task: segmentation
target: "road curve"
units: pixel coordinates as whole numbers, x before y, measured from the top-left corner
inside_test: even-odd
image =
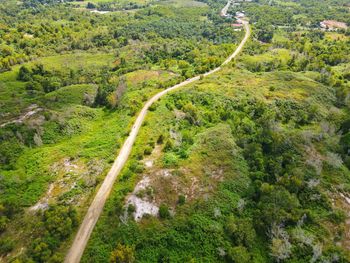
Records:
[[[201,76],[195,76],[158,93],[147,101],[138,116],[134,124],[128,137],[124,143],[120,151],[111,168],[98,191],[85,216],[83,221],[80,226],[72,245],[65,258],[65,263],[79,263],[85,248],[96,223],[102,211],[106,201],[113,187],[114,182],[125,164],[131,151],[137,135],[149,108],[153,103],[163,96],[172,91],[180,88],[196,81],[200,79]],[[250,30],[249,23],[244,21],[243,25],[245,29],[245,36],[235,51],[223,62],[221,66],[214,69],[202,75],[204,76],[208,76],[220,70],[222,66],[228,64],[240,52],[250,36]]]

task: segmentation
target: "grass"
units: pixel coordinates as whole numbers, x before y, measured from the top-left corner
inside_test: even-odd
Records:
[[[259,67],[263,69],[267,67],[268,71],[272,70],[270,68],[276,65],[276,61],[279,61],[278,65],[286,65],[287,63],[291,58],[292,57],[290,51],[286,49],[274,49],[270,51],[265,53],[252,56],[246,55],[242,56],[239,60],[241,62],[250,70],[252,71],[256,71]]]
[[[55,91],[43,95],[39,98],[28,98],[27,105],[34,102],[42,106],[45,110],[45,116],[50,115],[49,119],[41,124],[43,115],[39,115],[30,120],[34,123],[39,123],[41,139],[45,145],[33,148],[27,147],[20,155],[12,170],[1,170],[2,179],[1,184],[2,189],[1,198],[4,202],[10,202],[24,210],[19,216],[13,219],[5,235],[16,241],[15,254],[21,246],[28,245],[27,241],[31,239],[31,230],[38,218],[32,219],[33,213],[28,211],[28,207],[32,206],[42,198],[48,195],[49,185],[54,184],[54,189],[49,201],[54,203],[77,202],[76,207],[82,215],[90,198],[110,167],[132,124],[133,117],[128,109],[123,106],[118,110],[110,111],[105,109],[87,107],[83,101],[86,96],[93,98],[97,88],[95,84],[80,84],[63,87]],[[140,70],[125,75],[127,87],[123,102],[127,106],[131,105],[135,111],[138,111],[142,101],[146,99],[157,91],[159,83],[165,82],[177,75],[167,71],[157,70]],[[113,55],[80,53],[43,58],[26,65],[31,66],[37,63],[42,63],[46,69],[61,71],[83,68],[84,70],[90,67],[94,69],[102,67],[106,65],[110,67],[113,61]],[[19,65],[11,71],[0,75],[8,83],[12,82],[19,85],[18,89],[22,87],[23,93],[17,93],[22,104],[6,104],[8,111],[13,107],[19,107],[19,112],[25,107],[24,103],[27,96],[23,83],[16,80]],[[78,166],[77,170],[65,168],[65,160],[68,160]],[[2,91],[4,95],[11,90],[4,85]],[[16,234],[21,227],[21,237]],[[11,101],[11,94],[7,94],[8,100]]]
[[[18,65],[13,67],[11,71],[2,73],[0,75],[0,95],[1,99],[0,106],[0,113],[3,117],[3,119],[8,119],[21,113],[27,107],[31,104],[37,102],[38,98],[29,96],[25,88],[25,83],[17,80],[18,69],[22,66]],[[77,70],[81,69],[88,70],[96,70],[103,67],[112,67],[115,58],[113,54],[95,53],[97,54],[89,53],[80,52],[76,53],[59,55],[41,58],[24,64],[26,66],[31,67],[37,64],[43,64],[44,68],[48,70],[63,71],[68,72],[69,69]],[[52,95],[47,95],[47,97],[54,96]]]
[[[165,5],[169,5],[173,6],[177,8],[184,7],[206,7],[207,5],[207,4],[202,2],[189,0],[167,0],[165,1],[161,1],[160,4]]]
[[[63,87],[58,90],[49,93],[44,95],[43,102],[48,108],[65,108],[70,106],[76,104],[76,105],[83,104],[83,101],[86,96],[92,98],[94,97],[97,91],[97,86],[92,84],[82,84],[78,85],[74,85]]]
[[[349,40],[350,37],[345,35],[346,34],[343,34],[335,32],[327,32],[326,31],[325,36],[327,40],[340,41],[345,41]]]
[[[106,54],[104,53],[95,53],[76,52],[78,53],[67,54],[47,57],[41,58],[34,62],[28,65],[37,63],[41,63],[50,70],[60,70],[69,68],[70,69],[79,69],[100,68],[106,66],[110,68],[115,60],[115,56],[111,53]]]
[[[5,119],[10,118],[8,117],[21,113],[22,109],[30,105],[32,101],[32,99],[28,97],[25,88],[25,83],[20,82],[16,80],[17,74],[17,68],[12,71],[3,73],[0,74],[0,95],[1,99],[0,106],[0,113],[3,117],[1,118]]]
[[[174,74],[170,72],[158,70],[137,70],[132,72],[125,74],[125,77],[128,84],[131,85],[135,86],[146,82],[149,83],[160,81],[160,82],[165,81],[169,79],[175,75],[176,74]]]
[[[292,8],[296,8],[300,7],[300,3],[289,1],[284,1],[274,0],[274,3],[276,3],[280,6]]]
[[[216,256],[215,248],[209,241],[214,238],[223,247],[228,246],[222,236],[207,236],[199,230],[186,237],[192,241],[188,242],[181,239],[192,229],[184,230],[177,224],[189,224],[193,227],[198,226],[187,221],[194,217],[198,220],[205,220],[202,216],[211,218],[214,210],[220,208],[221,214],[229,213],[237,203],[250,181],[246,176],[247,165],[243,160],[235,141],[239,128],[230,121],[225,124],[216,124],[223,122],[214,116],[227,100],[233,100],[234,104],[254,98],[272,105],[275,100],[282,99],[302,103],[312,99],[319,104],[319,95],[332,98],[331,90],[300,73],[284,72],[252,73],[225,67],[220,73],[208,77],[179,91],[173,93],[156,103],[155,111],[150,111],[133,147],[132,156],[121,174],[107,203],[102,216],[98,222],[83,257],[82,262],[98,261],[103,262],[107,260],[116,243],[136,244],[137,250],[136,255],[139,262],[154,262],[164,251],[170,261],[181,262],[194,258],[219,262]],[[125,197],[143,176],[158,176],[163,169],[169,169],[173,175],[170,179],[154,178],[152,184],[155,190],[155,200],[159,203],[164,202],[177,211],[174,219],[165,223],[153,218],[144,219],[137,225],[130,221],[126,224],[119,224],[117,218],[124,204]],[[133,164],[139,161],[145,148],[157,141],[160,134],[164,136],[164,142],[171,139],[173,133],[182,134],[179,146],[175,146],[170,152],[178,160],[168,166],[163,163],[164,157],[170,153],[162,151],[153,168],[148,168],[140,173],[132,173],[130,178],[124,176]],[[186,104],[189,100],[197,110],[201,125],[189,125],[176,111],[176,103]],[[188,196],[185,207],[181,208],[176,205],[177,196],[184,193]],[[328,101],[319,105],[321,111],[325,114],[332,102]],[[263,245],[258,243],[255,253],[263,255]],[[189,135],[194,141],[187,146],[184,133]],[[179,157],[179,148],[187,152],[188,158]],[[225,109],[233,114],[233,119],[242,118],[233,110]],[[311,124],[310,129],[319,129]],[[147,241],[147,247],[140,244]],[[201,206],[203,198],[207,201]],[[224,187],[229,187],[231,193]],[[222,170],[222,177],[218,176]],[[212,221],[211,228],[215,225]]]

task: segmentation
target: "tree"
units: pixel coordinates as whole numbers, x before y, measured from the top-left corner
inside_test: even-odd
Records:
[[[256,234],[252,223],[250,219],[246,218],[242,219],[237,219],[233,216],[230,216],[227,221],[225,226],[226,230],[226,231],[235,242],[235,243],[249,247],[253,245],[256,237]]]
[[[33,247],[31,250],[31,257],[37,262],[47,262],[49,259],[52,253],[52,252],[47,244],[40,239],[36,239],[33,243]]]
[[[97,93],[95,98],[94,103],[97,106],[107,106],[111,105],[108,103],[110,103],[108,98],[111,93],[112,95],[115,89],[115,88],[113,85],[103,84],[98,87]]]
[[[261,212],[260,216],[266,225],[263,227],[270,226],[273,224],[279,224],[291,220],[295,219],[298,212],[299,202],[296,196],[288,192],[285,188],[279,186],[277,187],[271,187],[267,192],[262,192],[262,196],[259,204],[259,208]]]
[[[19,71],[17,79],[21,81],[30,81],[32,79],[31,72],[26,66],[21,66],[19,70]]]
[[[26,90],[31,91],[35,90],[38,91],[42,91],[42,89],[43,89],[41,84],[39,82],[35,81],[29,81],[26,85]]]
[[[92,4],[94,3],[88,2],[87,7],[87,9],[95,9],[96,7],[96,5]]]
[[[76,214],[75,210],[69,207],[53,206],[55,207],[52,207],[44,213],[44,222],[45,228],[49,231],[50,235],[56,237],[57,239],[62,240],[69,236],[73,229],[74,225],[76,225],[77,221]]]
[[[343,151],[345,154],[349,154],[350,152],[350,133],[347,133],[341,137],[340,141],[340,145],[342,145]]]
[[[192,124],[198,124],[198,109],[190,102],[183,106],[183,110],[186,114],[186,119]]]
[[[247,263],[251,262],[251,257],[249,253],[245,247],[241,246],[237,246],[232,248],[228,251],[228,255],[232,262],[237,263]]]
[[[116,248],[111,254],[110,259],[110,263],[131,263],[135,261],[135,259],[134,255],[135,251],[134,247],[133,247],[126,245],[118,244]]]
[[[272,26],[265,24],[260,24],[262,25],[257,25],[257,28],[259,28],[256,33],[257,39],[263,42],[270,43],[273,37],[273,33],[274,31]]]

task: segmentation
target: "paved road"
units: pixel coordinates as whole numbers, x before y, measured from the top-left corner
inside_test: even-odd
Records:
[[[147,101],[138,116],[133,126],[129,135],[121,149],[119,154],[115,160],[112,167],[105,178],[102,184],[88,210],[83,221],[80,226],[73,243],[65,259],[65,263],[78,263],[80,260],[93,229],[102,211],[106,201],[113,187],[113,185],[118,175],[125,164],[131,151],[137,135],[149,108],[153,103],[163,96],[171,91],[175,90],[194,82],[200,79],[200,76],[196,76],[160,92]],[[244,22],[245,35],[239,46],[237,48],[223,63],[220,67],[214,69],[204,74],[204,76],[210,75],[220,70],[222,66],[223,66],[230,62],[242,49],[250,35],[250,28],[248,22]]]

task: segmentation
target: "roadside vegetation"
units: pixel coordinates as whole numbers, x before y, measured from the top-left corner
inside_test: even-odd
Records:
[[[317,29],[319,20],[328,19],[348,20],[342,15],[344,3],[335,3],[335,13],[324,13],[317,3],[308,1],[308,12],[303,1],[295,3],[281,1],[271,6],[261,3],[247,3],[230,11],[246,10],[253,23],[253,38],[246,46],[242,55],[221,72],[187,88],[169,95],[156,104],[150,111],[136,143],[129,163],[122,173],[106,206],[104,214],[98,222],[82,261],[115,262],[115,254],[124,255],[138,262],[347,262],[350,258],[349,252],[349,191],[350,181],[348,149],[347,145],[349,106],[349,37],[347,31],[325,32]],[[314,10],[317,15],[312,25],[308,22],[293,22],[293,16],[298,12],[306,15]],[[145,211],[140,219],[138,205]]]
[[[249,16],[253,34],[240,56],[217,73],[169,95],[152,105],[139,134],[128,163],[121,173],[86,249],[81,262],[349,262],[350,164],[350,69],[349,30],[321,31],[319,25],[320,20],[331,19],[349,23],[348,3],[344,0],[330,1],[274,1],[259,0],[231,7],[229,12],[244,11]],[[234,19],[219,17],[219,11],[227,1],[115,1],[99,0],[66,2],[25,0],[1,2],[0,10],[0,262],[61,262],[94,194],[111,166],[144,102],[158,92],[195,75],[202,74],[220,65],[241,40],[243,33],[230,26]],[[92,13],[92,9],[109,13]]]
[[[186,5],[176,3],[145,6],[132,13],[124,12],[105,14],[92,13],[88,10],[72,8],[71,3],[63,4],[52,1],[24,1],[20,3],[10,1],[0,4],[0,69],[1,118],[0,137],[0,231],[1,238],[0,257],[10,261],[61,262],[69,242],[96,189],[111,165],[131,126],[136,114],[147,99],[157,92],[194,75],[203,73],[219,65],[232,51],[240,40],[242,33],[236,32],[206,4]]]

